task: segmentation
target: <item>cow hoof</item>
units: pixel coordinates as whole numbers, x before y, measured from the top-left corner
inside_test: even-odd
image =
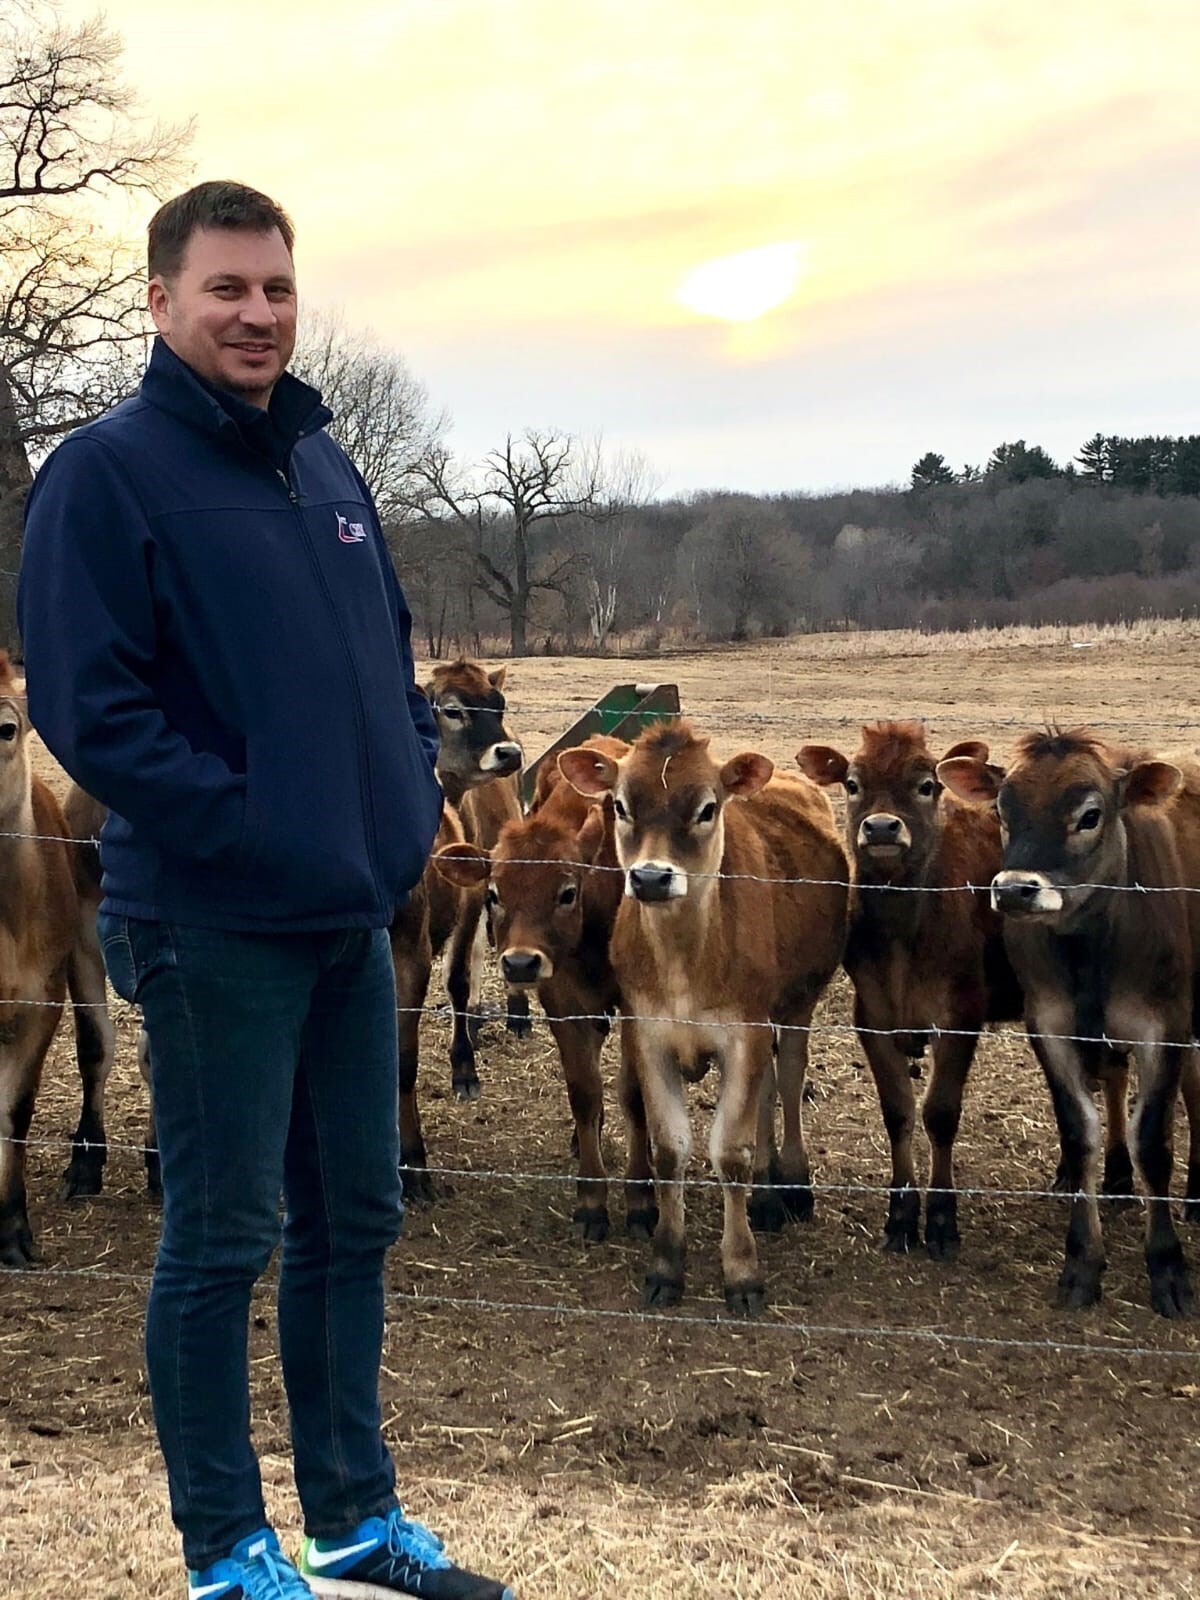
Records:
[[[951,1263],[959,1257],[960,1236],[957,1224],[956,1207],[953,1196],[935,1196],[926,1206],[925,1246],[928,1256],[933,1260],[943,1263]]]
[[[659,1272],[653,1270],[646,1275],[643,1291],[643,1306],[658,1309],[678,1305],[682,1299],[684,1286],[682,1279],[668,1277]]]
[[[36,1265],[40,1258],[35,1246],[31,1229],[26,1219],[19,1217],[0,1229],[0,1267],[23,1269]]]
[[[785,1185],[776,1191],[789,1221],[806,1223],[812,1220],[815,1207],[813,1190],[808,1184]]]
[[[626,1231],[631,1238],[646,1242],[650,1242],[658,1225],[659,1213],[655,1205],[629,1210],[626,1215]]]
[[[589,1244],[601,1244],[607,1239],[609,1231],[609,1217],[606,1209],[579,1205],[573,1215],[573,1222],[580,1227],[583,1242]]]
[[[481,1093],[481,1087],[477,1075],[470,1078],[459,1077],[452,1080],[452,1086],[455,1097],[460,1103],[469,1103],[479,1100]]]
[[[1190,1317],[1195,1314],[1196,1303],[1188,1268],[1179,1247],[1168,1256],[1148,1263],[1152,1309],[1164,1318]]]
[[[509,1012],[506,1016],[505,1023],[506,1030],[514,1039],[524,1040],[532,1036],[533,1029],[533,1022],[528,1013],[522,1014]]]
[[[437,1198],[434,1184],[427,1169],[414,1167],[401,1167],[403,1201],[406,1206],[424,1207],[433,1204]]]
[[[100,1152],[90,1151],[75,1154],[64,1171],[60,1184],[60,1198],[67,1200],[98,1196],[102,1193],[104,1157]]]
[[[786,1209],[777,1191],[773,1190],[757,1190],[753,1194],[747,1206],[749,1224],[753,1231],[761,1233],[777,1233],[783,1230],[788,1219]]]
[[[909,1188],[892,1192],[881,1248],[886,1252],[904,1254],[919,1247],[920,1241],[920,1197],[916,1189]]]
[[[726,1284],[724,1292],[727,1310],[734,1316],[748,1318],[760,1316],[765,1309],[766,1303],[765,1285],[760,1281],[753,1281],[745,1284],[735,1285]]]
[[[1100,1302],[1103,1264],[1083,1261],[1068,1261],[1059,1278],[1056,1295],[1056,1304],[1060,1309],[1076,1310],[1085,1309]]]

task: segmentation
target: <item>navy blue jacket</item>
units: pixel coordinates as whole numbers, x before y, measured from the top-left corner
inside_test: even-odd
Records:
[[[365,483],[323,427],[330,417],[315,390],[286,374],[273,391],[269,414],[211,389],[159,340],[138,395],[66,438],[42,468],[29,495],[18,602],[32,722],[65,770],[111,811],[102,838],[105,909],[119,914],[227,929],[272,931],[384,926],[423,868],[440,819],[436,722],[414,680],[409,617]]]

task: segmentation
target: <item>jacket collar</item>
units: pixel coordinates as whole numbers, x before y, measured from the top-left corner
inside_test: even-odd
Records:
[[[288,453],[298,440],[324,427],[332,418],[332,412],[322,402],[319,391],[286,371],[276,383],[267,414],[234,394],[219,390],[202,378],[167,346],[160,337],[156,337],[140,390],[142,399],[202,431],[237,439],[250,448],[258,450],[261,425],[268,414],[276,436]]]

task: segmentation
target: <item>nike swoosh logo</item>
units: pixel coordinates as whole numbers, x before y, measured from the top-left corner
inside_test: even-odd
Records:
[[[311,1545],[305,1557],[305,1567],[318,1571],[344,1560],[352,1556],[375,1548],[378,1541],[371,1539],[355,1545],[335,1550],[321,1550]]]
[[[189,1584],[188,1593],[188,1600],[204,1600],[204,1597],[228,1592],[229,1584],[223,1581],[201,1587],[196,1587]]]

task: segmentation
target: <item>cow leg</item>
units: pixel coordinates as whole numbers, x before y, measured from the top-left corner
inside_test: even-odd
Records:
[[[427,928],[417,927],[413,918],[405,919],[403,911],[391,931],[391,948],[396,985],[399,1077],[399,1124],[401,1163],[405,1199],[417,1204],[431,1201],[435,1196],[428,1172],[417,1091],[420,1023],[432,968]]]
[[[484,979],[489,953],[486,918],[481,911],[475,926],[475,932],[470,951],[468,967],[467,1027],[472,1045],[477,1045],[481,1029],[485,1020],[483,996]]]
[[[1106,1073],[1102,1082],[1106,1110],[1102,1193],[1107,1196],[1132,1196],[1134,1192],[1134,1172],[1129,1148],[1128,1115],[1129,1066],[1127,1057],[1118,1057],[1115,1064]],[[1119,1200],[1109,1208],[1119,1209]]]
[[[903,1253],[915,1248],[919,1241],[920,1207],[912,1149],[916,1110],[908,1060],[891,1035],[867,1030],[888,1027],[890,1019],[887,1015],[873,1016],[856,994],[855,1024],[875,1082],[885,1127],[891,1147],[891,1191],[883,1241],[883,1250]]]
[[[922,1105],[922,1118],[931,1149],[931,1177],[926,1202],[925,1244],[931,1259],[947,1262],[957,1259],[960,1242],[953,1161],[953,1154],[960,1123],[965,1084],[976,1050],[978,1035],[959,1034],[935,1036],[932,1049],[933,1064],[929,1086]]]
[[[77,1063],[82,1087],[81,1114],[72,1139],[72,1155],[61,1180],[60,1191],[64,1199],[100,1194],[107,1151],[104,1117],[105,1090],[115,1055],[115,1029],[108,1011],[104,958],[96,935],[94,911],[85,907],[80,935],[68,960],[68,986],[72,1001]]]
[[[533,1026],[531,1018],[529,998],[526,991],[508,990],[506,995],[507,1003],[505,1023],[507,1032],[515,1039],[525,1039],[531,1035]]]
[[[478,1099],[480,1093],[472,1031],[471,1004],[476,938],[480,925],[482,902],[474,895],[466,899],[452,933],[447,950],[445,969],[445,987],[452,1008],[453,1022],[450,1056],[453,1089],[458,1100],[466,1102]]]
[[[765,1286],[748,1217],[748,1189],[753,1176],[758,1119],[763,1095],[763,1077],[772,1072],[770,1032],[761,1028],[746,1028],[724,1048],[722,1066],[722,1083],[710,1139],[710,1158],[723,1183],[724,1221],[721,1251],[726,1308],[738,1315],[757,1316],[765,1307]]]
[[[1184,1056],[1191,1048],[1173,1044],[1138,1044],[1139,1087],[1131,1125],[1133,1149],[1139,1173],[1148,1193],[1145,1251],[1153,1310],[1166,1317],[1188,1316],[1196,1310],[1188,1268],[1171,1214],[1169,1194],[1173,1162],[1171,1143],[1172,1122]]]
[[[588,1243],[604,1242],[609,1230],[606,1177],[601,1146],[603,1119],[603,1086],[600,1069],[600,1058],[604,1035],[589,1021],[567,1021],[551,1017],[550,1027],[557,1045],[578,1140],[579,1158],[579,1176],[577,1186],[577,1206],[572,1220],[581,1227],[583,1239]]]
[[[644,1284],[644,1304],[656,1307],[677,1304],[682,1296],[685,1277],[686,1233],[684,1180],[691,1147],[691,1135],[682,1081],[674,1062],[654,1040],[648,1050],[640,1040],[637,1049],[638,1071],[651,1146],[659,1219],[653,1235],[651,1265]]]
[[[61,1015],[61,1008],[48,1007],[30,1019],[27,1035],[19,1034],[17,1044],[7,1050],[0,1066],[0,1266],[21,1268],[31,1265],[39,1259],[28,1215],[25,1177],[27,1141],[40,1082],[45,1055]]]
[[[636,1043],[632,1026],[622,1021],[620,1035],[621,1053],[618,1075],[618,1095],[625,1117],[627,1149],[625,1186],[626,1230],[632,1237],[650,1241],[659,1221],[653,1186],[651,1156],[645,1105],[637,1070]]]
[[[1101,1141],[1099,1112],[1087,1087],[1083,1063],[1075,1047],[1061,1039],[1034,1036],[1031,1041],[1050,1089],[1062,1150],[1063,1189],[1072,1195],[1064,1264],[1058,1281],[1057,1302],[1063,1308],[1078,1309],[1097,1303],[1101,1296],[1101,1280],[1106,1264],[1097,1198]],[[1032,1036],[1067,1032],[1070,1024],[1057,1015],[1050,1019],[1029,1019],[1028,1026]]]
[[[1183,1220],[1193,1224],[1200,1223],[1200,1055],[1194,1047],[1187,1051],[1181,1075],[1181,1087],[1189,1128],[1188,1161]]]
[[[758,1105],[756,1145],[753,1172],[753,1188],[748,1207],[748,1216],[752,1230],[756,1232],[773,1233],[781,1231],[788,1220],[781,1196],[775,1185],[779,1172],[779,1164],[775,1126],[777,1083],[775,1066],[773,1062],[763,1075]]]
[[[786,1214],[791,1220],[808,1221],[813,1217],[814,1205],[810,1166],[804,1139],[802,1109],[809,1057],[810,1028],[814,1007],[788,1019],[788,1025],[780,1029],[775,1066],[783,1119],[783,1141],[777,1169],[772,1172],[772,1181],[782,1186],[778,1191]]]
[[[139,1071],[150,1099],[143,1154],[148,1192],[152,1199],[161,1200],[162,1196],[161,1170],[152,1094],[152,1079],[149,1037],[144,1027],[139,1030],[137,1046],[137,1055]]]

